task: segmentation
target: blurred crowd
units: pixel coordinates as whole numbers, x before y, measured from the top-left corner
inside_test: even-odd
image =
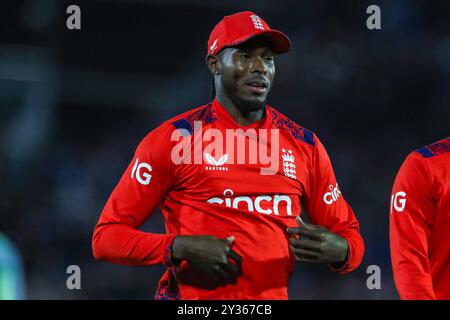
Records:
[[[63,1],[37,1],[9,1],[0,5],[0,229],[15,245],[22,257],[26,287],[24,297],[32,299],[133,298],[151,300],[164,267],[125,267],[94,261],[91,249],[92,232],[105,202],[131,159],[138,142],[161,122],[188,109],[208,103],[211,80],[205,62],[207,38],[214,25],[225,15],[244,10],[253,10],[272,26],[288,34],[293,43],[292,51],[275,59],[277,72],[269,103],[303,126],[315,132],[328,150],[343,194],[359,218],[367,251],[361,267],[347,276],[334,275],[327,266],[298,265],[291,279],[290,294],[291,299],[397,299],[390,264],[388,225],[390,192],[396,173],[407,154],[413,150],[450,135],[450,3],[441,1],[396,0],[380,1],[382,30],[368,30],[366,8],[372,3],[364,1],[251,1],[239,4],[222,1],[146,1],[104,0],[76,1],[81,9],[81,30],[68,31],[65,24],[67,3]],[[68,290],[66,286],[67,268],[70,264],[81,267],[82,290]],[[368,290],[366,268],[376,264],[381,268],[382,290]],[[164,222],[158,209],[142,229],[151,232],[164,232]]]

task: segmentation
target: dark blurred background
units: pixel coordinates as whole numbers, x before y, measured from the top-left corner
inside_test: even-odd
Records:
[[[143,0],[96,0],[82,1],[30,0],[26,1],[1,1],[0,13],[0,232],[7,236],[22,258],[25,284],[24,298],[37,299],[132,298],[152,299],[164,267],[126,267],[94,261],[91,249],[92,232],[107,199],[129,162],[139,141],[161,122],[181,112],[208,103],[211,79],[205,63],[206,46],[210,31],[223,16],[239,11],[253,10],[274,27],[288,33],[293,43],[292,51],[276,58],[277,75],[269,103],[296,121],[317,133],[328,150],[343,193],[359,218],[366,245],[366,253],[361,268],[346,276],[335,275],[325,266],[298,265],[290,283],[290,298],[295,299],[397,299],[390,264],[388,229],[390,191],[399,166],[410,151],[450,135],[450,2],[406,0],[386,1],[242,1],[242,5],[231,1]],[[366,29],[366,9],[371,3],[381,6],[382,29],[373,31]],[[66,286],[66,268],[70,265],[81,266],[82,290],[68,290]],[[81,7],[81,30],[66,29],[66,9],[71,3]],[[381,266],[382,290],[368,290],[366,285],[368,265]],[[144,227],[147,232],[164,232],[161,214],[158,210]]]

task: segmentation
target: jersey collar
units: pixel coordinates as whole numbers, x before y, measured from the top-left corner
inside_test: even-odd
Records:
[[[265,114],[263,118],[258,121],[245,126],[238,124],[234,119],[229,113],[227,109],[220,104],[217,100],[217,98],[215,98],[212,103],[213,108],[219,120],[224,123],[227,127],[234,128],[240,128],[244,129],[251,128],[257,129],[266,128],[270,128],[272,123],[272,118],[271,109],[266,103],[265,110]]]

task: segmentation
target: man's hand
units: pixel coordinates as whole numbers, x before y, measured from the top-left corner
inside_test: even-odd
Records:
[[[348,245],[347,240],[321,226],[304,223],[298,215],[296,219],[299,226],[298,228],[288,228],[287,231],[291,236],[289,240],[289,245],[295,256],[297,261],[312,263],[324,263],[333,264],[333,267],[340,268],[338,267],[343,266],[346,261],[348,253]]]
[[[242,257],[231,248],[234,238],[232,235],[226,239],[222,239],[212,236],[176,236],[172,246],[172,258],[176,261],[187,260],[190,266],[198,270],[217,286],[224,285],[229,283],[236,284],[237,278],[241,273]]]

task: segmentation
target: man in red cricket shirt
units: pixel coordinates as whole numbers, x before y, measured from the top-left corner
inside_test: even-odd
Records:
[[[214,101],[200,107],[186,112],[165,122],[146,136],[139,145],[133,159],[106,204],[94,232],[93,251],[96,259],[129,265],[144,265],[165,264],[167,270],[160,282],[156,295],[156,299],[288,299],[288,281],[296,260],[309,263],[327,263],[334,271],[344,274],[356,268],[362,260],[364,245],[360,235],[358,221],[341,193],[325,148],[314,133],[300,126],[267,104],[266,100],[275,75],[274,55],[287,52],[291,45],[289,38],[279,31],[272,30],[263,19],[251,12],[247,11],[227,16],[214,27],[208,42],[207,65],[214,78]],[[143,233],[138,229],[160,203],[165,220],[166,234]],[[312,224],[303,223],[300,217],[302,204]]]
[[[437,142],[412,152],[405,160],[396,178],[391,197],[390,222],[390,239],[392,262],[395,284],[402,299],[450,299],[450,244],[449,240],[450,222],[450,136]]]

